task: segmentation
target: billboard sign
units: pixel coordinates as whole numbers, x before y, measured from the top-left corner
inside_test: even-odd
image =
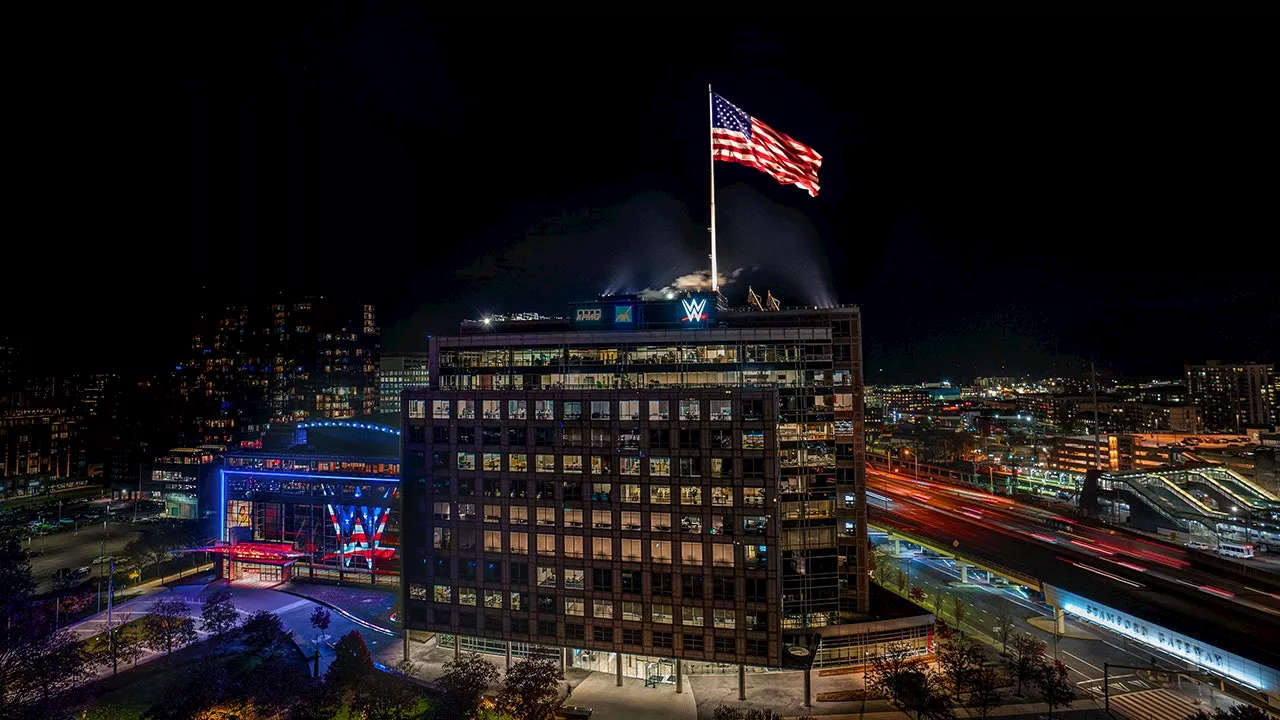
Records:
[[[614,324],[634,324],[634,315],[635,305],[614,305]]]
[[[602,309],[598,306],[593,308],[577,308],[575,316],[575,322],[601,322],[603,315]]]

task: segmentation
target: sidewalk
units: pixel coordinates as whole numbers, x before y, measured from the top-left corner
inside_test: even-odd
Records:
[[[197,583],[203,585],[208,583],[212,578],[201,578],[201,576],[213,569],[214,565],[211,563],[197,567],[193,570],[186,570],[161,578],[156,578],[131,587],[129,591],[138,591],[137,595],[131,595],[121,603],[113,605],[112,614],[131,613],[130,606],[152,595],[172,588],[174,584],[184,585]],[[102,627],[99,632],[104,631],[108,613],[104,610],[63,627],[76,632],[81,626],[91,623],[99,623]]]

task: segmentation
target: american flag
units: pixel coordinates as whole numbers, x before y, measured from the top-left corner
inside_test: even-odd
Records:
[[[818,194],[818,172],[823,157],[807,146],[773,129],[758,119],[749,115],[717,94],[712,93],[712,154],[715,159],[742,164],[765,172],[784,185],[795,185],[807,190],[812,197]]]

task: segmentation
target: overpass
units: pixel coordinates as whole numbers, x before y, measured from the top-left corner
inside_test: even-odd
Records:
[[[1037,592],[1044,592],[1040,580],[1035,577],[976,556],[969,552],[967,548],[962,551],[957,540],[951,546],[931,540],[912,530],[894,526],[891,522],[870,520],[867,524],[869,528],[883,532],[895,543],[895,554],[901,555],[900,542],[904,540],[940,556],[954,558],[961,567],[963,581],[967,581],[967,566],[977,568],[986,572],[991,576],[998,576]]]

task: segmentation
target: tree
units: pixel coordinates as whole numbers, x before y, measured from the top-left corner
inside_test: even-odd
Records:
[[[499,676],[496,667],[476,653],[464,653],[444,664],[443,674],[436,683],[440,693],[436,715],[437,720],[474,720],[477,716],[477,710],[483,693],[490,687],[498,683]]]
[[[926,591],[920,587],[912,587],[908,593],[908,598],[912,601],[918,604],[922,604],[926,601],[927,595]]]
[[[229,632],[235,629],[239,621],[239,615],[231,599],[231,592],[220,590],[209,595],[204,599],[201,613],[203,630],[213,635],[216,641],[221,642]]]
[[[279,657],[293,633],[284,627],[279,617],[270,611],[260,610],[250,615],[241,627],[241,634],[246,647],[253,653],[265,659],[271,659]]]
[[[1211,713],[1201,709],[1187,716],[1185,720],[1270,720],[1270,717],[1266,711],[1256,706],[1245,704],[1238,704],[1225,708],[1214,708]]]
[[[1041,696],[1048,706],[1050,719],[1056,707],[1071,707],[1074,696],[1074,687],[1069,678],[1067,666],[1059,660],[1055,659],[1048,662],[1042,662],[1034,676],[1034,681]]]
[[[165,597],[155,601],[143,619],[144,646],[159,651],[164,651],[167,656],[171,655],[173,650],[184,646],[198,639],[194,621],[190,616],[190,608],[187,602],[179,597]]]
[[[1007,655],[1008,651],[1009,639],[1015,627],[1010,606],[1006,603],[1002,603],[996,615],[996,623],[994,627],[994,631],[997,637],[1002,643],[1001,655]]]
[[[123,661],[125,663],[136,662],[142,654],[141,637],[136,628],[129,627],[131,615],[125,614],[118,617],[117,623],[106,634],[106,642],[103,654],[98,658],[102,664],[111,666],[113,675],[118,674],[118,664]]]
[[[90,675],[90,661],[83,643],[72,632],[56,629],[51,605],[34,600],[35,587],[26,553],[16,537],[0,541],[0,717],[25,717],[58,716],[70,706],[69,691]]]
[[[950,700],[942,689],[938,676],[928,672],[922,664],[911,657],[911,647],[903,643],[896,643],[887,647],[885,653],[874,658],[866,674],[866,685],[885,695],[894,706],[908,715],[914,713],[918,720],[947,720],[954,717]]]
[[[957,633],[953,633],[938,643],[937,650],[938,665],[948,683],[952,686],[956,700],[971,686],[973,675],[981,668],[986,658],[984,650],[972,639]]]
[[[901,567],[898,567],[896,574],[896,583],[899,593],[904,593],[907,583],[907,578],[906,574]]]
[[[1000,690],[1001,683],[999,673],[993,668],[985,667],[979,669],[972,675],[967,705],[972,710],[976,710],[981,718],[985,718],[991,710],[1000,705],[1003,699]]]
[[[383,673],[372,673],[361,685],[352,704],[352,708],[362,714],[365,720],[405,720],[415,714],[423,694],[410,678],[416,669],[412,661],[403,661],[390,671]]]
[[[508,710],[516,720],[542,720],[551,714],[558,700],[559,684],[564,678],[558,663],[549,652],[540,649],[533,654],[514,663],[503,679],[498,702],[499,706]]]
[[[1015,635],[1010,645],[1010,660],[1011,670],[1017,684],[1015,694],[1021,696],[1024,682],[1034,679],[1036,671],[1044,664],[1044,655],[1046,644],[1028,633],[1020,633]]]
[[[325,674],[325,683],[345,697],[375,671],[371,655],[363,638],[358,631],[352,630],[335,644],[335,657]]]
[[[893,567],[892,561],[888,555],[883,553],[877,553],[875,560],[875,579],[877,583],[882,586],[886,586]]]
[[[326,608],[317,604],[309,618],[311,626],[317,630],[317,644],[325,638],[325,632],[331,624],[331,614]]]
[[[715,708],[712,712],[711,720],[781,720],[782,716],[776,711],[770,708],[760,709],[742,709],[721,705]]]
[[[961,596],[957,594],[952,596],[952,606],[956,629],[960,631],[966,613],[967,607]]]

